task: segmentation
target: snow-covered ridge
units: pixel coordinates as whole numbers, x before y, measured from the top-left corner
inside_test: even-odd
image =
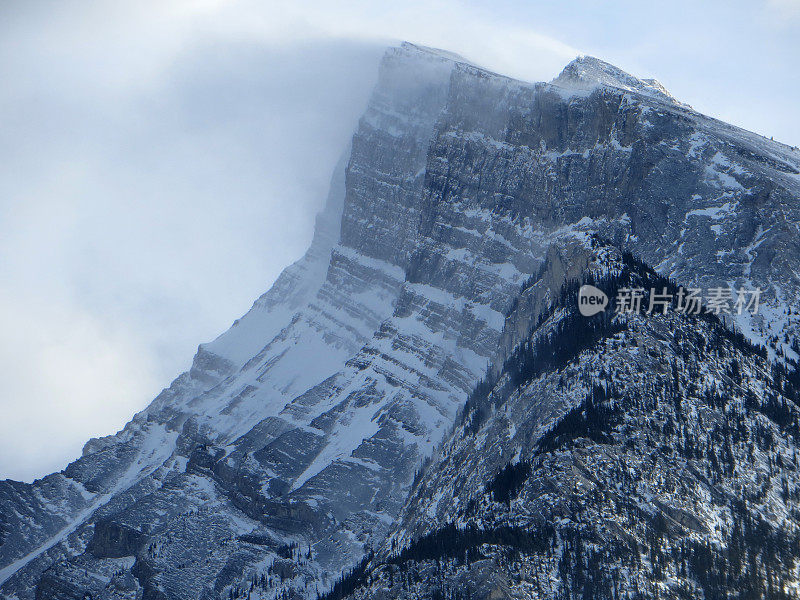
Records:
[[[567,65],[560,74],[553,80],[552,84],[569,89],[590,89],[599,85],[607,86],[644,95],[656,99],[689,108],[690,106],[679,101],[658,81],[654,79],[639,79],[612,65],[597,58],[589,56],[580,56]]]

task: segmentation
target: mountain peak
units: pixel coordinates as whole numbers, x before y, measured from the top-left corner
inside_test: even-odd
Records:
[[[661,83],[654,79],[640,79],[611,64],[592,56],[578,56],[565,67],[557,78],[551,82],[556,85],[572,89],[589,89],[600,85],[625,90],[654,98],[672,104],[689,106],[678,101]]]
[[[406,41],[405,41],[400,44],[400,49],[410,53],[417,53],[432,56],[447,61],[475,66],[472,62],[466,59],[462,56],[456,53],[441,49],[422,45]]]

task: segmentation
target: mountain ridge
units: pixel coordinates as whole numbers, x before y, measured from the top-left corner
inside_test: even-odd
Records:
[[[517,353],[470,399],[449,437],[420,475],[392,535],[324,598],[422,597],[461,598],[544,596],[555,598],[577,597],[723,597],[730,593],[751,597],[791,598],[797,596],[798,526],[796,463],[772,459],[770,452],[796,457],[795,442],[800,431],[799,372],[774,371],[764,350],[729,332],[716,317],[604,314],[590,320],[577,314],[577,285],[574,279],[552,301],[545,314],[525,337],[552,340],[568,351],[562,362],[522,374],[537,361],[519,360],[537,346],[521,337]],[[619,285],[675,289],[674,285],[640,262],[603,243],[595,242],[579,282],[598,285],[612,296]],[[603,332],[584,345],[552,330],[570,318],[577,325]],[[745,419],[760,438],[750,446],[741,438]],[[716,425],[705,443],[702,422],[710,419]],[[698,381],[691,368],[722,376]],[[763,380],[778,396],[769,397],[758,390]],[[719,424],[737,420],[738,433]],[[705,339],[702,347],[686,342],[694,336]],[[713,454],[714,467],[705,461],[704,452]],[[626,397],[626,389],[645,395]]]
[[[307,598],[324,589],[387,534],[405,501],[418,467],[448,431],[464,401],[492,363],[510,354],[547,298],[519,291],[547,260],[556,267],[551,284],[585,265],[578,248],[597,233],[641,255],[661,272],[694,285],[765,285],[765,317],[736,323],[752,339],[764,341],[773,356],[794,356],[788,336],[797,336],[796,314],[784,314],[798,291],[798,158],[781,146],[650,95],[603,84],[571,94],[556,86],[517,81],[406,43],[386,52],[372,99],[332,180],[331,191],[308,253],[288,269],[230,330],[199,349],[192,366],[116,435],[88,442],[83,456],[63,471],[30,485],[0,482],[0,590],[6,598],[47,598],[89,592],[95,597],[217,597],[231,593],[251,576],[268,578],[266,597],[285,593]],[[286,559],[286,547],[308,547],[307,557]]]
[[[691,106],[677,100],[661,83],[654,79],[641,79],[627,73],[611,64],[594,57],[586,55],[582,55],[571,61],[551,83],[571,89],[590,89],[595,86],[606,86],[640,94],[691,110]]]

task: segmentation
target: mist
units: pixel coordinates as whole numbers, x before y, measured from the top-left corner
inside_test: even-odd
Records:
[[[189,364],[198,344],[219,335],[270,285],[282,268],[300,256],[310,241],[315,213],[321,208],[334,164],[346,146],[373,85],[383,45],[329,38],[276,45],[226,39],[193,39],[164,58],[163,67],[155,74],[111,44],[100,60],[68,53],[62,41],[50,38],[46,49],[35,39],[4,58],[4,72],[13,78],[0,94],[4,123],[0,146],[0,276],[4,282],[0,292],[0,376],[4,382],[0,399],[0,476],[28,480],[62,468],[78,455],[87,438],[114,433]],[[131,67],[128,76],[116,71]]]

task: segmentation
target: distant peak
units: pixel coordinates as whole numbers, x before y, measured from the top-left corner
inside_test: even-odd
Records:
[[[553,80],[552,84],[571,89],[589,89],[599,85],[628,91],[651,97],[666,102],[683,106],[689,106],[678,101],[661,83],[654,79],[640,79],[607,62],[591,56],[579,56],[567,65],[558,77]]]

